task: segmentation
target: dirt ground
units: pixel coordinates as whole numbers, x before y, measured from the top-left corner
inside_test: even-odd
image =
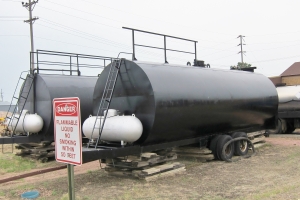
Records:
[[[101,168],[98,161],[96,161],[75,167],[75,191],[76,199],[170,199],[205,199],[209,200],[230,199],[293,199],[300,199],[300,172],[299,168],[300,158],[300,130],[296,130],[296,134],[290,135],[272,135],[266,139],[266,144],[258,149],[256,155],[247,159],[242,159],[236,162],[229,163],[220,161],[213,161],[204,163],[198,162],[192,159],[180,159],[176,161],[186,164],[186,174],[177,175],[172,177],[160,178],[152,182],[148,182],[136,179],[110,176]],[[20,196],[23,192],[31,190],[37,190],[41,193],[39,199],[68,199],[67,169],[61,170],[31,177],[7,183],[0,184],[0,199],[21,199]],[[5,174],[0,179],[12,176],[12,174]]]

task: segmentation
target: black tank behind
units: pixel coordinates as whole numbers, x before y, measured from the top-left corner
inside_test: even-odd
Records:
[[[35,74],[34,84],[26,103],[24,109],[28,110],[32,113],[36,113],[41,116],[44,122],[43,130],[37,135],[43,140],[54,140],[54,131],[52,105],[52,101],[54,98],[73,97],[79,97],[81,106],[81,115],[82,123],[88,116],[92,114],[92,100],[94,88],[98,77],[75,76],[57,75]],[[20,94],[25,96],[28,94]]]

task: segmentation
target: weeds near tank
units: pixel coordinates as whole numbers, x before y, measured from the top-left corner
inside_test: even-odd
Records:
[[[27,191],[28,190],[33,190],[37,188],[33,185],[21,185],[17,187],[17,190]]]
[[[57,191],[55,190],[53,190],[51,194],[53,195],[51,196],[53,196],[57,195]]]
[[[300,186],[298,185],[291,185],[289,186],[277,188],[275,188],[272,190],[265,191],[264,193],[254,195],[253,198],[253,199],[257,200],[264,199],[268,199],[273,198],[280,194],[281,193],[289,193],[287,192],[295,190]]]
[[[298,164],[299,160],[295,158],[299,158],[299,151],[298,151],[296,152],[295,152],[291,154],[287,157],[287,162],[291,164]]]
[[[85,197],[78,196],[80,195],[75,194],[76,196],[76,200],[88,200],[91,198],[84,196]],[[66,194],[63,194],[61,198],[58,200],[69,200],[69,198],[68,193],[64,193]]]
[[[19,152],[19,150],[14,149],[14,153],[0,153],[0,175],[5,173],[16,172],[25,172],[30,170],[33,169],[44,167],[50,167],[55,166],[55,162],[52,162],[42,163],[36,160],[33,160],[29,158],[23,158],[14,154],[17,152]],[[9,151],[7,150],[8,148],[11,152],[11,145],[4,145],[5,152]]]
[[[30,170],[36,167],[36,163],[33,161],[27,159],[21,158],[23,157],[18,157],[13,154],[0,154],[0,173],[19,172]]]

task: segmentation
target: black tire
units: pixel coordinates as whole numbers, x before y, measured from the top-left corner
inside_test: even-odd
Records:
[[[234,155],[239,156],[243,156],[248,154],[248,147],[249,149],[248,142],[245,140],[242,140],[234,142]],[[236,132],[232,134],[232,135],[233,140],[234,138],[243,137],[247,139],[248,138],[246,133],[244,132]]]
[[[289,134],[293,133],[295,130],[295,128],[290,128],[292,129],[287,129],[287,132],[285,133]]]
[[[287,121],[284,119],[280,119],[281,123],[281,129],[280,129],[282,134],[286,134],[287,132]]]
[[[228,141],[232,140],[232,137],[228,135],[221,135],[218,140],[217,147],[216,146],[217,151],[217,155],[219,159],[225,161],[231,159],[233,155],[234,151],[234,144],[232,143],[229,144],[225,150],[224,155],[222,151],[224,146]]]
[[[282,123],[280,119],[277,120],[277,125],[275,130],[273,130],[275,131],[271,130],[271,133],[276,134],[282,134]]]
[[[286,134],[292,134],[290,133],[294,132],[294,130],[295,130],[293,121],[287,121],[286,126],[287,124]]]
[[[214,136],[210,143],[209,149],[211,150],[213,154],[215,159],[219,159],[217,153],[217,145],[218,139],[219,139],[221,135],[217,135],[215,136]]]

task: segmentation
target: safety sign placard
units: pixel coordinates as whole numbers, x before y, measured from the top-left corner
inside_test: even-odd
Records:
[[[55,148],[55,155],[56,161],[76,165],[82,165],[82,143],[81,126],[80,103],[79,98],[75,97],[70,98],[57,98],[53,99],[54,128]]]

